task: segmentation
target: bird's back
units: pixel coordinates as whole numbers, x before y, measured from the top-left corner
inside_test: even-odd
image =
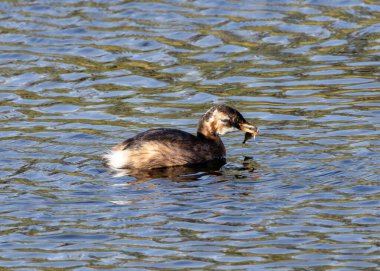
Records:
[[[180,130],[174,129],[161,128],[157,129],[152,129],[134,136],[115,146],[111,152],[105,156],[109,165],[113,168],[158,168],[179,165],[194,164],[212,160],[225,158],[225,150],[222,142],[216,142],[208,139],[202,138]]]

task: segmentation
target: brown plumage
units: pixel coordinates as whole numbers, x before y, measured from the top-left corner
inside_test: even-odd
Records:
[[[128,139],[114,147],[111,152],[104,156],[109,166],[114,169],[146,169],[166,167],[181,165],[197,164],[225,158],[226,152],[224,145],[219,136],[234,130],[242,130],[254,134],[258,134],[258,129],[254,126],[248,123],[238,111],[230,107],[223,105],[217,105],[208,110],[200,119],[196,136],[180,130],[165,128],[152,129]]]

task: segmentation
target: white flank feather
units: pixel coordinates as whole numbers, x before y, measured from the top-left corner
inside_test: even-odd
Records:
[[[104,157],[107,161],[108,166],[114,169],[119,169],[123,168],[128,164],[129,158],[129,154],[128,150],[122,150],[124,151],[117,150],[119,151],[111,151],[108,153],[104,155]]]

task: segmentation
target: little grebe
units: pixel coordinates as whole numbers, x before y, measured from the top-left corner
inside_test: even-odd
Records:
[[[241,130],[253,135],[258,134],[258,129],[253,125],[248,123],[238,111],[230,107],[223,105],[217,105],[208,110],[200,119],[196,136],[180,130],[164,128],[152,129],[136,135],[115,146],[109,153],[104,156],[109,167],[113,169],[149,169],[182,165],[198,164],[213,160],[224,159],[226,154],[225,147],[219,136],[237,130]]]

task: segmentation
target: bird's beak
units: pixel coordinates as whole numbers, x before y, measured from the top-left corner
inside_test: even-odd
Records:
[[[240,129],[241,130],[245,132],[248,133],[255,135],[259,134],[259,129],[255,126],[251,124],[247,123],[241,123],[240,125],[239,123]]]

